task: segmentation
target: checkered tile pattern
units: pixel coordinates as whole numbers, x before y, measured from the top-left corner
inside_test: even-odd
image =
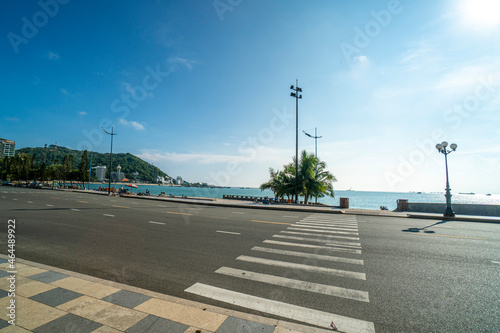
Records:
[[[16,310],[16,326],[10,325],[6,311],[0,311],[0,333],[21,333],[25,332],[46,333],[58,332],[79,333],[114,333],[118,332],[141,333],[145,332],[149,333],[164,332],[180,333],[235,332],[235,329],[244,327],[249,332],[283,333],[300,332],[233,317],[152,297],[128,290],[116,288],[100,283],[21,263],[16,263],[16,294],[15,298]],[[0,308],[4,309],[9,305],[12,298],[8,293],[10,282],[6,279],[10,276],[7,259],[0,258]]]

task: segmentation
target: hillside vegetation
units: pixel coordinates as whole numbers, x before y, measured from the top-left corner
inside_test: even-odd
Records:
[[[144,182],[155,182],[157,176],[169,177],[168,175],[157,167],[149,163],[130,153],[113,153],[112,172],[116,171],[116,166],[121,165],[121,171],[129,180],[133,180],[132,172],[138,171],[138,177]],[[75,150],[64,147],[59,147],[50,146],[46,148],[41,147],[33,148],[23,148],[16,150],[16,155],[23,152],[32,158],[36,153],[35,162],[42,164],[44,161],[44,155],[46,152],[45,160],[47,167],[56,164],[62,164],[65,157],[73,156],[73,168],[77,169],[82,159],[83,151]],[[107,173],[106,177],[109,177],[109,173],[110,153],[103,154],[92,152],[92,167],[102,165],[107,167]],[[88,157],[90,162],[90,153]]]

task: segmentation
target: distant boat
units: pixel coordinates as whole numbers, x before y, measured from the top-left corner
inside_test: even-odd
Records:
[[[469,193],[460,193],[458,194],[467,195],[475,195],[475,193],[471,192]]]
[[[491,196],[491,194],[486,194],[486,196]]]

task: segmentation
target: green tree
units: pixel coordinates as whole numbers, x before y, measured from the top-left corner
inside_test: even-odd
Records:
[[[88,178],[88,171],[90,168],[90,163],[87,150],[86,149],[83,153],[78,166],[78,181],[82,181],[82,188],[85,189],[85,182]]]
[[[297,202],[299,194],[303,196],[306,204],[311,197],[323,197],[326,195],[333,197],[334,195],[333,184],[336,180],[335,176],[326,170],[326,163],[317,159],[313,154],[307,154],[306,151],[302,151],[298,165],[297,183],[295,177],[295,158],[292,158],[293,162],[283,166],[283,171],[275,171],[269,168],[270,180],[260,186],[260,190],[271,189],[277,198],[282,198],[286,195],[289,199],[291,195]]]

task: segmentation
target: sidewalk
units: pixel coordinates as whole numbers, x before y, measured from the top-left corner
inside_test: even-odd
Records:
[[[279,333],[313,333],[330,332],[332,331],[238,312],[186,300],[130,286],[19,259],[16,259],[14,270],[4,255],[0,255],[0,309],[0,332],[19,333],[27,332],[44,333],[116,333],[120,332],[139,333],[207,333],[212,332],[223,333],[246,332]],[[15,326],[8,323],[15,317]],[[11,277],[15,277],[15,283],[11,284]],[[14,290],[15,296],[8,295]],[[9,319],[9,310],[13,315]],[[13,309],[11,301],[15,300]]]

